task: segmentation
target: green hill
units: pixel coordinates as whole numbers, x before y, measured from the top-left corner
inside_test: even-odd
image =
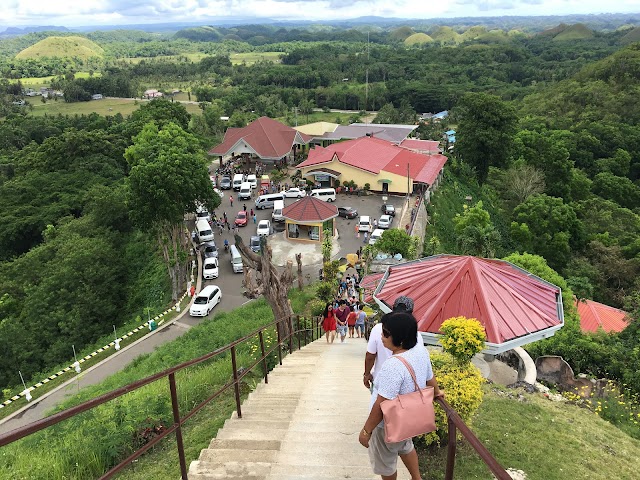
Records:
[[[543,31],[538,34],[542,36],[554,37],[568,28],[568,25],[562,23],[557,26]]]
[[[620,42],[624,44],[637,42],[640,41],[640,27],[637,27],[632,29],[627,33],[620,39]]]
[[[64,37],[56,36],[52,36],[42,40],[18,53],[16,59],[35,59],[45,57],[65,57],[69,58],[76,57],[83,59],[87,59],[93,57],[102,57],[105,51],[97,44],[86,38],[78,36],[68,36]]]
[[[416,32],[412,28],[407,26],[403,26],[396,29],[390,32],[390,37],[397,41],[404,41]]]
[[[486,33],[487,29],[482,26],[473,26],[465,31],[460,35],[461,41],[465,41],[474,39]]]
[[[583,24],[576,24],[570,26],[561,32],[556,35],[552,40],[556,41],[581,40],[593,38],[594,32]]]
[[[424,33],[416,33],[404,40],[405,45],[410,46],[428,43],[430,43],[434,41],[430,36]]]
[[[200,26],[202,27],[187,28],[181,30],[175,33],[175,38],[184,38],[193,41],[208,42],[212,42],[219,41],[223,35],[215,27],[209,26]]]
[[[457,44],[462,41],[461,35],[454,30],[450,27],[446,26],[441,26],[436,29],[431,35],[434,41],[440,42],[442,44],[448,44],[446,45]]]
[[[484,43],[504,43],[510,40],[507,35],[504,31],[500,30],[492,30],[481,35],[477,37],[477,40]]]

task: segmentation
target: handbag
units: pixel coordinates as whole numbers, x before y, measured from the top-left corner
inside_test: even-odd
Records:
[[[413,368],[405,359],[399,356],[394,356],[406,366],[414,382],[415,391],[405,394],[400,394],[395,398],[381,402],[385,432],[385,442],[390,443],[400,442],[421,434],[431,432],[436,430],[433,402],[434,396],[434,388],[430,386],[420,389],[417,382]]]

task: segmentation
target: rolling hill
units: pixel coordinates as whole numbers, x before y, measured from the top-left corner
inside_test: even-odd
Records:
[[[410,46],[421,44],[430,43],[434,41],[430,36],[424,33],[415,33],[404,40],[405,45]]]
[[[586,39],[593,38],[594,32],[583,24],[574,24],[565,29],[552,38],[555,41],[580,40]]]
[[[56,36],[52,36],[42,40],[18,53],[16,59],[35,59],[45,57],[66,57],[70,58],[75,57],[86,59],[93,57],[102,57],[105,51],[97,44],[86,38],[78,36],[68,36],[62,37]]]

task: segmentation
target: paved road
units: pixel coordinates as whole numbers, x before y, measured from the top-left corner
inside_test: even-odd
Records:
[[[98,383],[114,373],[121,370],[141,354],[153,352],[157,346],[176,339],[193,326],[202,322],[204,318],[190,317],[187,313],[174,324],[143,339],[134,347],[113,356],[106,362],[92,370],[88,375],[85,371],[76,377],[76,381],[66,387],[55,392],[11,419],[0,425],[0,433],[4,433],[39,419],[65,398],[73,395],[81,388]],[[233,231],[229,232],[225,230],[223,234],[215,233],[215,242],[221,248],[219,262],[219,279],[203,282],[203,286],[209,284],[217,284],[223,293],[221,303],[210,313],[209,318],[213,317],[217,312],[232,311],[248,301],[243,295],[242,279],[243,275],[232,271],[229,255],[225,253],[222,247],[225,238],[233,243]],[[339,194],[336,201],[336,206],[351,206],[357,209],[359,214],[379,218],[383,201],[379,195],[373,195],[362,197]],[[348,253],[355,253],[363,244],[363,238],[357,238],[355,234],[355,225],[357,219],[345,219],[339,216],[337,226],[340,236],[340,251],[339,256],[344,257]],[[232,209],[228,198],[230,191],[224,191],[221,205],[216,213],[220,215],[225,210],[231,222],[244,203],[235,201],[236,193],[233,193],[234,205]],[[240,228],[239,234],[247,244],[251,235],[255,235],[256,227],[251,220],[248,226]],[[316,280],[320,265],[304,265],[303,274],[309,274],[312,281]],[[388,202],[396,206],[399,216],[404,197],[389,197]],[[272,209],[256,211],[257,221],[271,218]],[[254,204],[253,200],[246,202],[248,212]],[[293,203],[296,199],[286,199],[286,205]]]

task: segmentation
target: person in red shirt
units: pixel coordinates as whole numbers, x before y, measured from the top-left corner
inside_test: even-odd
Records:
[[[322,327],[325,332],[327,343],[333,343],[336,335],[336,318],[334,314],[333,307],[333,303],[328,303],[325,308],[323,314],[323,318]]]
[[[337,325],[337,331],[340,336],[342,343],[345,339],[347,334],[348,325],[347,327],[347,318],[351,310],[347,304],[346,300],[340,300],[339,305],[335,312],[336,319]]]

